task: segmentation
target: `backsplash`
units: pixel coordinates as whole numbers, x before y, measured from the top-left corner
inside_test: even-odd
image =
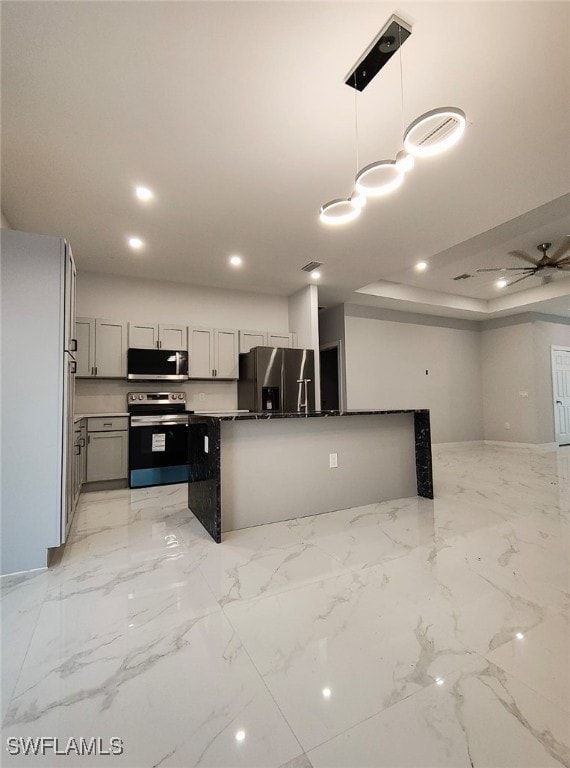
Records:
[[[163,382],[139,382],[109,379],[76,379],[75,400],[75,413],[79,414],[123,412],[127,410],[127,393],[133,391],[145,392],[150,391],[185,391],[187,399],[187,409],[192,410],[232,410],[237,408],[237,381],[190,381],[183,383]],[[201,401],[200,394],[205,395]]]

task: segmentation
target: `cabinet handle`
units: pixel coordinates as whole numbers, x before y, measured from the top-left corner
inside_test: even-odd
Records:
[[[70,373],[71,373],[75,374],[77,371],[77,365],[76,361],[70,361]]]
[[[81,451],[81,446],[77,444],[74,447],[75,451],[75,455],[80,455]]]
[[[98,369],[96,365],[95,367],[95,376],[99,375],[98,374]]]
[[[77,339],[71,339],[71,350],[69,351],[77,351],[78,348],[77,343]]]
[[[85,447],[85,438],[81,437],[80,440],[79,444],[81,447]]]

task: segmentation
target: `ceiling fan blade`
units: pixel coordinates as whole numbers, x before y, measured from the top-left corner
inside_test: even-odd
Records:
[[[531,273],[525,274],[525,275],[512,282],[508,283],[509,284],[505,287],[510,287],[523,280],[537,273],[534,271]]]
[[[570,263],[570,256],[564,258],[559,260],[556,262],[556,266],[565,265]]]
[[[555,266],[559,269],[563,271],[569,271],[570,269],[570,262],[565,262],[567,263],[559,263]]]
[[[529,255],[524,252],[516,250],[518,251],[512,251],[508,254],[516,257],[520,258],[536,267],[536,260]]]
[[[535,269],[530,267],[526,268],[521,267],[517,268],[512,267],[510,268],[503,268],[481,269],[477,269],[476,272],[495,272],[512,271],[523,272],[528,271],[532,271]]]
[[[570,249],[570,236],[565,238],[565,239],[559,247],[551,257],[551,261],[557,262],[562,260]]]

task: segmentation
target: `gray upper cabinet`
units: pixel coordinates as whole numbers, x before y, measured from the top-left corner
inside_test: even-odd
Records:
[[[164,323],[157,324],[149,323],[137,323],[129,322],[128,327],[128,333],[129,347],[151,349],[159,348],[177,351],[183,351],[187,349],[187,330],[186,326]]]
[[[238,379],[238,331],[233,329],[218,329],[195,327],[190,327],[188,331],[189,369],[189,379]]]
[[[268,333],[267,338],[268,339],[267,344],[269,346],[276,347],[280,347],[291,348],[294,346],[293,341],[293,333]]]
[[[159,326],[159,346],[163,349],[177,351],[185,351],[187,348],[187,327],[182,325],[178,325],[162,323]]]
[[[128,322],[128,348],[153,349],[158,347],[159,335],[159,328],[158,324],[146,323],[137,323]]]
[[[238,331],[230,329],[214,329],[214,363],[215,378],[234,379],[238,379]]]
[[[259,331],[239,330],[239,353],[248,353],[253,347],[260,346],[267,346],[267,333]]]
[[[188,327],[188,333],[189,371],[189,378],[194,379],[205,379],[214,378],[214,330],[210,328],[192,327]]]
[[[126,378],[127,323],[118,321],[78,317],[75,324],[75,330],[77,341],[77,377],[120,378]]]
[[[115,377],[126,378],[127,323],[116,321],[100,319],[96,319],[95,324],[95,376],[104,377],[110,378]]]
[[[76,355],[77,365],[77,370],[76,375],[79,377],[94,377],[95,373],[95,319],[77,317],[75,324],[75,337],[77,340],[77,351]]]

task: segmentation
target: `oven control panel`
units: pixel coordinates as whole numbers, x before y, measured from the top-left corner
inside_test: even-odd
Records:
[[[179,404],[186,404],[186,393],[182,392],[130,392],[127,396],[128,405],[165,405],[174,403]]]

